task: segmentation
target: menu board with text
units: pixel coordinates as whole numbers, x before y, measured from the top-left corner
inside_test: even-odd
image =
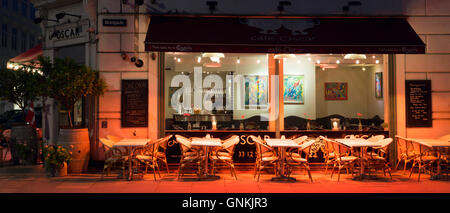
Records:
[[[405,95],[406,101],[406,127],[432,127],[431,94],[431,80],[406,80],[406,85],[405,89],[406,93]]]
[[[148,127],[148,80],[122,80],[121,111],[121,127]]]

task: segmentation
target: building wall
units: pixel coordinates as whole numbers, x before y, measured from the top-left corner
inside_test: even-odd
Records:
[[[405,14],[408,18],[410,24],[426,44],[426,54],[414,55],[396,55],[397,81],[397,116],[398,134],[403,136],[412,137],[435,138],[450,133],[450,34],[450,1],[434,0],[410,0],[403,2],[409,6]],[[406,128],[405,105],[405,80],[424,80],[426,79],[431,80],[432,90],[432,108],[433,126],[430,128]]]
[[[33,4],[28,1],[16,0],[6,0],[6,5],[3,4],[4,0],[0,1],[0,68],[6,66],[8,60],[35,46],[39,44],[39,37],[41,34],[41,30],[39,26],[35,24],[33,20],[34,16],[33,12],[35,12]],[[14,108],[13,104],[6,101],[0,101],[0,113],[10,110]],[[12,28],[17,29],[17,35],[16,40],[17,48],[15,49],[12,48]],[[6,25],[6,47],[2,46],[3,28],[4,25]],[[13,1],[17,2],[18,9],[17,11],[13,10]],[[22,40],[23,38],[22,33],[25,33],[25,46],[23,46]],[[22,8],[23,3],[27,6],[23,14]]]

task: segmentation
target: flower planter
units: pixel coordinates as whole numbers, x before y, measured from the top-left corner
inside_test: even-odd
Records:
[[[61,166],[56,166],[50,167],[48,172],[50,173],[51,177],[60,177],[67,176],[68,172],[67,171],[68,168],[67,163],[65,163]]]

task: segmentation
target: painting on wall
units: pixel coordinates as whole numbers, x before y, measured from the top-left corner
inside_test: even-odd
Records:
[[[345,82],[326,82],[325,85],[325,100],[348,100],[348,84]]]
[[[297,75],[299,76],[293,75],[285,75],[283,81],[284,79],[284,90],[283,97],[284,103],[303,104],[304,104],[304,96],[305,98],[304,89],[304,76],[302,75]]]
[[[375,72],[375,97],[378,98],[383,98],[383,79],[382,74],[381,72],[377,72],[376,74]]]
[[[245,76],[245,105],[246,107],[255,106],[266,107],[268,104],[268,78],[267,76],[249,75],[250,76]]]

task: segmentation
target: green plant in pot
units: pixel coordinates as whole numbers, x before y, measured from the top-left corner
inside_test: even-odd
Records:
[[[40,65],[46,79],[46,83],[48,87],[46,96],[55,100],[60,110],[64,108],[68,118],[68,125],[60,128],[56,144],[65,146],[72,145],[74,146],[71,163],[68,164],[68,173],[80,173],[87,169],[87,165],[89,158],[89,136],[88,129],[74,125],[74,120],[72,115],[75,104],[84,97],[96,97],[102,95],[106,88],[106,83],[99,77],[99,72],[84,65],[81,65],[72,59],[68,58],[62,59],[56,57],[52,63],[49,58],[40,57],[39,60]]]
[[[67,165],[72,159],[71,154],[72,156],[72,152],[68,148],[60,145],[45,145],[42,149],[42,153],[44,157],[44,163],[46,171],[48,171],[53,177],[58,176],[65,176],[67,173]]]
[[[0,79],[0,96],[1,98],[18,106],[22,112],[23,120],[25,120],[26,110],[30,103],[38,99],[42,94],[42,82],[44,78],[33,66],[21,66],[15,70],[5,68],[1,70]],[[21,163],[32,164],[36,163],[37,155],[37,142],[36,131],[31,126],[24,122],[13,123],[11,129],[11,137],[10,144],[13,163],[17,165]]]

